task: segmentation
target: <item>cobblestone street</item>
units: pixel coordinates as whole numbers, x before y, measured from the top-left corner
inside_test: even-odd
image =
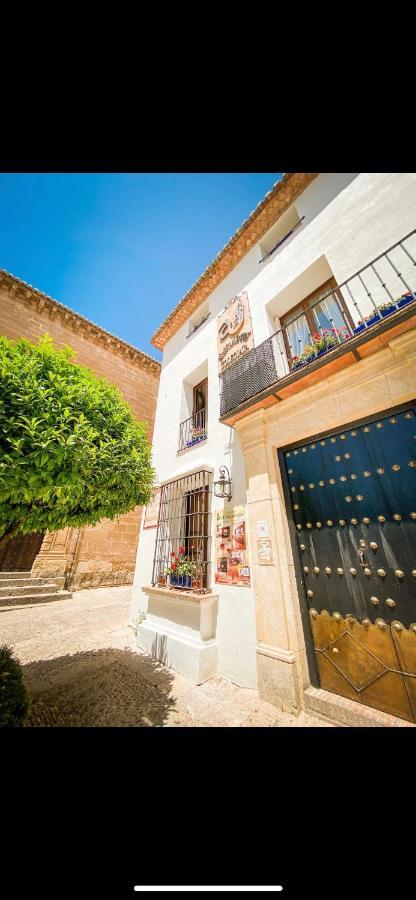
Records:
[[[303,713],[297,718],[283,712],[259,699],[256,691],[238,687],[219,676],[197,688],[181,676],[136,649],[133,630],[127,625],[130,596],[130,587],[78,591],[71,599],[17,608],[0,609],[0,642],[12,646],[22,665],[31,703],[27,726],[180,726],[331,727],[330,723]]]

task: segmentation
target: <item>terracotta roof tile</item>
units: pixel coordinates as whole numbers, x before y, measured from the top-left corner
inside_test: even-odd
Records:
[[[240,260],[297,198],[319,173],[286,173],[272,188],[243,222],[209,265],[155,332],[151,342],[157,348],[162,350],[167,342],[186,320],[229,273]]]

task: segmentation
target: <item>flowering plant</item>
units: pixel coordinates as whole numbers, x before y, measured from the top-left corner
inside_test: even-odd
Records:
[[[196,570],[196,564],[190,558],[185,555],[187,550],[182,545],[179,549],[179,555],[172,551],[171,556],[171,564],[166,570],[166,575],[182,576],[195,574]]]
[[[342,329],[332,328],[334,329],[322,329],[322,333],[315,332],[312,336],[312,342],[305,347],[302,353],[298,356],[293,356],[293,362],[296,364],[307,361],[314,357],[321,352],[329,349],[341,342],[345,341],[350,337],[348,329],[345,325]]]

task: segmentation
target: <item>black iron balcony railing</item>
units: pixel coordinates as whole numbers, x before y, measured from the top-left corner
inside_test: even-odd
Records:
[[[179,430],[179,443],[178,452],[194,446],[207,438],[207,410],[203,409],[196,413],[189,418],[180,423]]]
[[[414,230],[343,282],[312,304],[308,310],[297,316],[243,357],[220,376],[221,417],[222,417],[286,377],[298,371],[302,372],[309,365],[357,336],[365,335],[381,324],[388,317],[398,313],[404,307],[416,302],[416,228]]]

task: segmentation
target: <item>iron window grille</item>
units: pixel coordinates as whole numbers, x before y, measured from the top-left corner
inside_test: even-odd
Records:
[[[166,585],[171,588],[204,592],[210,590],[211,576],[211,514],[212,474],[204,469],[190,475],[162,485],[153,567],[152,584]],[[176,558],[181,560],[186,573],[180,574],[174,571],[168,572]]]

